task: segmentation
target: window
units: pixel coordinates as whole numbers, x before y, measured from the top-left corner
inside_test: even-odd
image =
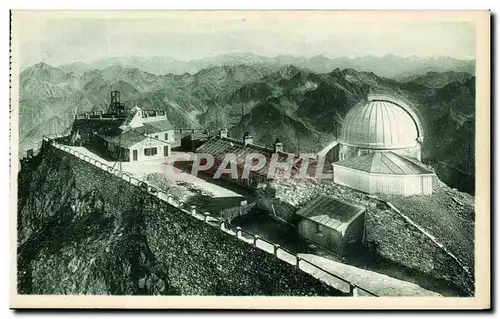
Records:
[[[153,136],[157,139],[158,139],[158,135]]]
[[[321,232],[321,228],[320,224],[315,223],[314,226],[314,231],[317,236],[322,237],[323,237],[323,233]]]
[[[349,243],[353,243],[357,242],[356,238],[357,237],[353,235],[349,235]]]
[[[168,133],[165,133],[165,138],[163,139],[168,140],[169,140],[169,136]]]
[[[147,156],[153,156],[157,155],[157,151],[158,151],[156,147],[152,147],[154,148],[145,148],[144,151],[144,155]]]

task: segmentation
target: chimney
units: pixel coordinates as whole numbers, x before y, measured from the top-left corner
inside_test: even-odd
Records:
[[[224,128],[225,129],[221,129],[219,133],[219,137],[222,138],[227,138],[228,136],[228,130]]]
[[[253,143],[253,139],[252,135],[248,132],[247,131],[244,135],[243,139],[244,143],[244,145],[252,144]]]
[[[283,152],[283,145],[280,141],[279,139],[276,139],[274,146],[274,151],[275,153],[279,152]]]

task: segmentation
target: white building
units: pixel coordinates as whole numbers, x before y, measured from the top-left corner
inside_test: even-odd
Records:
[[[344,160],[354,156],[362,155],[374,151],[392,151],[399,154],[411,156],[420,160],[421,144],[424,140],[422,123],[411,107],[405,102],[398,100],[391,96],[373,94],[368,96],[367,100],[359,103],[352,108],[347,114],[344,120],[339,141],[340,145],[339,160]]]
[[[387,152],[376,151],[363,155],[352,157],[346,160],[337,162],[333,164],[334,183],[344,185],[371,194],[391,194],[407,196],[419,194],[431,194],[432,192],[434,173],[428,169],[424,165],[414,158],[400,155],[391,151]]]
[[[389,96],[381,95],[370,95],[367,100],[356,105],[347,114],[343,124],[339,144],[339,161],[333,164],[333,177],[335,183],[343,185],[369,193],[393,194],[406,196],[420,194],[431,194],[434,173],[420,162],[421,154],[421,144],[423,140],[423,126],[415,111],[405,103]]]
[[[143,161],[170,156],[171,152],[171,144],[175,142],[174,128],[169,122],[164,111],[152,110],[143,110],[136,106],[132,109],[130,114],[120,127],[118,134],[109,135],[100,134],[98,143],[100,148],[114,158],[118,158],[122,161]]]

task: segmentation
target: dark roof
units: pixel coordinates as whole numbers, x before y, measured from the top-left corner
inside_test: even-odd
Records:
[[[139,131],[145,134],[152,134],[166,131],[174,129],[173,125],[167,120],[158,120],[160,121],[156,121],[143,123],[143,126],[135,128],[135,130]]]
[[[349,168],[370,173],[379,174],[408,175],[423,174],[431,174],[432,172],[428,169],[419,161],[410,157],[400,155],[393,152],[374,152],[363,155],[354,157],[341,161],[333,163],[334,166],[340,166]]]
[[[268,167],[272,157],[274,150],[261,146],[253,144],[249,144],[245,145],[242,141],[230,138],[221,138],[217,136],[212,136],[203,144],[196,149],[195,152],[200,153],[207,153],[213,155],[216,160],[222,161],[226,155],[226,154],[231,153],[236,155],[237,166],[238,165],[244,166],[247,154],[257,153],[266,157],[266,164],[262,169],[255,171],[261,175],[267,176]],[[278,162],[285,162],[290,154],[283,152],[278,152]],[[295,160],[299,160],[298,156],[291,154],[291,155],[295,156]]]
[[[126,131],[121,133],[122,134],[112,136],[100,135],[99,136],[110,143],[117,144],[115,145],[120,145],[125,148],[127,148],[137,143],[142,141],[147,138],[144,134],[141,133],[134,130],[130,130]]]
[[[296,212],[299,216],[336,230],[342,233],[344,233],[348,225],[353,221],[365,210],[365,207],[349,203],[324,195],[321,195],[310,202],[303,208]]]
[[[208,138],[208,135],[206,133],[200,132],[194,132],[196,133],[191,133],[184,136],[180,139],[186,140],[190,140],[189,139],[193,140],[204,139]]]
[[[217,197],[211,198],[207,201],[202,203],[203,204],[199,206],[202,210],[210,213],[215,216],[219,216],[221,213],[221,211],[237,207],[240,208],[242,201],[247,201],[247,204],[251,204],[250,200],[244,197],[238,197],[234,196],[232,197]]]

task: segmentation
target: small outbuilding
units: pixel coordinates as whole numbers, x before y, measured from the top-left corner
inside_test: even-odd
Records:
[[[327,196],[321,195],[310,202],[296,213],[301,219],[298,224],[298,231],[300,236],[324,247],[343,255],[352,249],[359,248],[363,239],[364,215],[365,207],[360,205],[346,202],[342,200]]]

